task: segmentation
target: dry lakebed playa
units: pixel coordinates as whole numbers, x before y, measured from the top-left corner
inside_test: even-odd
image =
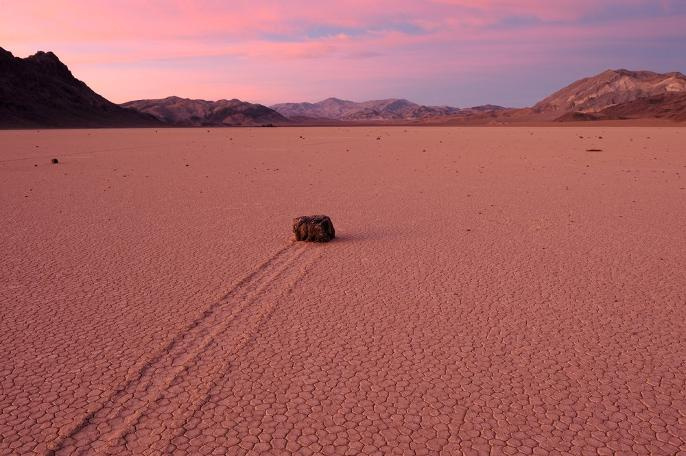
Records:
[[[563,127],[349,127],[0,131],[0,455],[16,454],[587,455],[685,455],[686,442],[686,127],[611,127],[576,124]],[[330,215],[337,237],[327,244],[290,242],[292,218],[309,214]]]

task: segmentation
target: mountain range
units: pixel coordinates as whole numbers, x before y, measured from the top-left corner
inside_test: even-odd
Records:
[[[287,118],[303,121],[309,119],[349,121],[357,122],[362,121],[379,121],[418,120],[458,114],[461,110],[458,108],[446,106],[422,106],[404,99],[388,99],[357,102],[335,98],[329,98],[315,103],[284,103],[270,106],[275,110]]]
[[[333,98],[314,103],[281,103],[270,107],[234,99],[213,101],[190,99],[173,96],[162,99],[138,100],[116,105],[94,92],[83,82],[75,78],[66,66],[52,52],[39,52],[22,60],[0,47],[0,128],[75,127],[225,126],[302,125],[327,123],[472,124],[564,121],[582,121],[647,118],[686,121],[686,75],[676,72],[662,74],[648,71],[608,70],[597,75],[579,80],[543,99],[530,108],[507,108],[491,105],[462,108],[446,106],[427,106],[396,98],[358,102]]]

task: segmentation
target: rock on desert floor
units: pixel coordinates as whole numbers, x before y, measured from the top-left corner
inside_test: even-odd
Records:
[[[50,453],[177,454],[578,455],[674,455],[686,452],[686,128],[559,127],[555,128],[300,128],[25,131],[0,131],[0,350],[0,454]],[[292,218],[317,212],[332,216],[338,238],[329,244],[289,243]]]

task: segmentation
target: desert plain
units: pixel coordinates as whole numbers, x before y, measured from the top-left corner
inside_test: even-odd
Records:
[[[685,455],[686,443],[686,128],[673,127],[590,127],[580,124],[563,127],[382,127],[47,130],[1,131],[0,141],[0,454],[535,455]],[[293,217],[321,213],[331,216],[338,237],[327,245],[289,241]]]

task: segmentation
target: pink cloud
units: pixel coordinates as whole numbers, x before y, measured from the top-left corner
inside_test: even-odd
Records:
[[[384,0],[374,2],[354,0],[319,2],[314,7],[311,1],[300,0],[259,2],[236,0],[228,3],[213,1],[151,1],[145,2],[126,0],[115,2],[95,0],[89,2],[34,0],[30,2],[11,2],[3,5],[3,14],[0,18],[0,39],[31,39],[37,36],[49,36],[54,40],[85,39],[108,41],[136,37],[148,39],[165,39],[214,36],[252,38],[268,33],[296,33],[312,25],[321,25],[345,27],[371,27],[391,21],[402,19],[412,22],[438,25],[459,23],[470,26],[481,26],[494,23],[511,15],[536,17],[542,20],[573,20],[612,6],[621,7],[655,4],[650,0],[559,0],[552,2],[548,0],[431,0],[427,1],[399,0],[394,1]],[[674,3],[666,0],[661,8],[667,9]]]
[[[617,54],[629,53],[647,40],[658,42],[686,38],[686,9],[676,0],[543,0],[381,0],[374,2],[354,0],[316,2],[303,0],[279,1],[145,1],[122,0],[118,2],[95,0],[88,2],[38,0],[4,3],[0,23],[0,45],[22,56],[40,49],[55,51],[80,78],[115,100],[175,94],[213,98],[236,97],[273,102],[291,99],[295,93],[337,95],[340,87],[350,90],[411,82],[420,90],[423,84],[485,71],[508,71],[529,65],[538,68],[568,59],[583,48],[591,52],[599,46],[617,46]]]

